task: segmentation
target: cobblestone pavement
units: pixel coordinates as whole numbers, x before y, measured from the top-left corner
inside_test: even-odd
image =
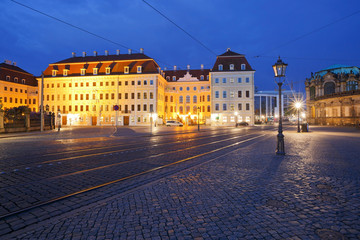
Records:
[[[274,152],[277,137],[260,139],[236,151],[229,152],[210,161],[129,191],[50,219],[4,237],[24,239],[360,239],[360,166],[359,161],[360,131],[314,127],[310,133],[295,133],[295,131],[285,131],[286,156],[276,156]]]

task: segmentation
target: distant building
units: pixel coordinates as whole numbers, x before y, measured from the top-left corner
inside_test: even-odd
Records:
[[[254,75],[255,71],[249,64],[244,55],[236,53],[228,49],[224,54],[217,56],[216,61],[210,73],[211,85],[211,125],[223,125],[228,126],[235,125],[236,122],[247,122],[254,125]]]
[[[259,91],[255,93],[255,119],[258,123],[259,121],[264,122],[270,120],[274,120],[278,119],[279,115],[279,91]],[[294,111],[294,103],[297,101],[304,102],[303,92],[296,92],[289,90],[282,90],[282,117],[289,117]]]
[[[38,91],[37,80],[33,75],[29,73],[17,66],[15,62],[13,63],[7,59],[4,63],[0,63],[0,96],[3,105],[3,109],[7,109],[15,107],[26,106],[30,108],[34,112],[38,111],[39,107],[38,95]]]
[[[359,124],[360,120],[360,91],[359,87],[360,83],[359,69],[360,68],[342,65],[333,65],[323,70],[319,71],[314,74],[312,73],[310,78],[305,80],[306,92],[307,114],[309,123],[325,125],[352,125]]]

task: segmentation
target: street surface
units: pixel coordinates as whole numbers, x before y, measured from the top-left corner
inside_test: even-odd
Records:
[[[360,129],[310,126],[310,133],[297,133],[295,126],[285,125],[285,156],[275,156],[277,125],[248,127],[201,127],[201,131],[197,132],[197,126],[187,127],[157,127],[152,129],[145,127],[91,127],[74,127],[64,128],[59,131],[0,135],[0,239],[360,239]]]

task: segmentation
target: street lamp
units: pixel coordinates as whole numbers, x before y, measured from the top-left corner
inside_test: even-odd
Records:
[[[281,95],[282,97],[281,89],[283,82],[284,84],[285,78],[285,72],[288,64],[286,64],[281,60],[279,55],[279,58],[277,62],[272,66],[274,71],[275,76],[275,80],[278,85],[279,89],[279,122],[277,139],[277,143],[276,154],[279,155],[285,155],[284,138],[283,132],[282,129],[282,102]]]
[[[199,106],[197,107],[198,113],[198,120],[197,118],[198,122],[198,131],[200,131],[200,126],[199,122],[200,120],[199,119],[199,115],[201,107]]]
[[[296,102],[295,105],[296,110],[297,108],[298,120],[298,125],[297,123],[298,126],[297,131],[299,134],[300,130],[300,113],[299,112],[302,105],[301,102]]]

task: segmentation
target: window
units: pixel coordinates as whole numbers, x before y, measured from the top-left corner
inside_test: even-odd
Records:
[[[137,85],[141,85],[141,81],[139,79],[137,82]]]
[[[324,93],[325,95],[330,94],[336,93],[335,92],[335,83],[333,82],[326,82],[324,86]]]
[[[173,96],[170,96],[170,102],[173,102]]]
[[[215,83],[219,83],[219,78],[215,78]]]
[[[195,91],[198,89],[195,87],[192,89]]]
[[[147,94],[148,93],[144,92],[143,97],[143,99],[147,99]]]
[[[144,84],[142,85],[147,85],[147,80],[144,80]]]
[[[315,99],[315,87],[313,86],[311,87],[310,88],[310,99],[313,100]]]
[[[348,91],[357,90],[358,88],[358,82],[356,81],[347,81],[346,84],[346,91]]]
[[[245,64],[241,64],[241,70],[245,70],[246,66]]]
[[[125,93],[125,99],[128,99],[128,93]]]
[[[180,114],[183,114],[183,106],[180,106],[179,109]]]
[[[223,116],[223,122],[227,122],[227,116]]]
[[[250,81],[249,77],[246,78],[246,83],[249,83]]]
[[[141,93],[139,91],[137,94],[137,99],[141,99]]]
[[[111,99],[115,99],[115,94],[113,93],[111,93]]]
[[[179,90],[182,91],[183,89],[183,87],[180,87]]]
[[[93,75],[97,75],[98,73],[98,68],[93,68]]]
[[[242,96],[242,91],[238,91],[238,98],[241,98]]]
[[[219,91],[215,91],[215,98],[219,98]]]
[[[250,92],[248,91],[246,91],[246,97],[249,98],[250,96]]]
[[[52,70],[52,76],[55,77],[57,73],[57,70]]]
[[[234,111],[234,104],[230,104],[230,111]]]
[[[106,69],[106,74],[109,75],[111,70],[110,67],[106,67],[105,71]]]
[[[234,98],[234,92],[230,92],[230,98]]]
[[[135,111],[135,105],[131,105],[131,111]]]
[[[215,110],[218,111],[219,111],[219,104],[215,104]]]
[[[128,74],[129,72],[129,68],[130,67],[126,66],[124,68],[124,74]]]
[[[223,91],[223,98],[227,98],[227,91]]]
[[[166,79],[168,82],[170,80],[170,76],[167,76]]]
[[[188,94],[186,97],[186,103],[190,103],[190,96]]]
[[[6,81],[10,81],[10,76],[6,76]]]
[[[197,103],[197,96],[195,94],[193,97],[193,103]]]
[[[242,83],[242,78],[238,78],[238,83]]]
[[[229,70],[234,70],[234,64],[230,64],[229,68],[231,69]]]
[[[135,86],[133,85],[135,85],[135,81],[131,81],[131,85]]]
[[[147,111],[147,105],[145,103],[143,106],[143,111]]]
[[[86,94],[86,100],[89,100],[89,94]],[[65,100],[65,99],[64,98],[64,100]]]
[[[210,95],[207,95],[207,101],[210,102]]]
[[[238,105],[238,110],[241,111],[242,109],[242,104],[240,102]]]
[[[218,70],[221,71],[223,70],[223,65],[221,64],[218,65]]]
[[[234,78],[230,78],[229,82],[230,80],[230,83],[234,83]]]
[[[120,92],[118,95],[118,99],[121,99],[122,95]]]
[[[179,103],[183,103],[183,96],[180,96],[179,99]]]
[[[188,87],[186,87],[186,90],[189,91],[191,89]]]
[[[204,80],[204,75],[201,75],[200,78],[200,80]]]
[[[153,99],[153,92],[150,92],[149,95],[150,99]]]
[[[81,69],[81,75],[84,76],[86,72],[86,69],[82,68],[84,69]]]
[[[227,79],[225,78],[223,78],[222,81],[222,83],[227,83]]]
[[[227,111],[227,104],[225,102],[223,105],[223,111]]]
[[[173,76],[172,79],[174,81],[176,81],[176,76]]]
[[[246,110],[249,111],[250,109],[250,104],[248,103],[246,103]]]
[[[142,66],[137,66],[137,73],[142,73]]]

